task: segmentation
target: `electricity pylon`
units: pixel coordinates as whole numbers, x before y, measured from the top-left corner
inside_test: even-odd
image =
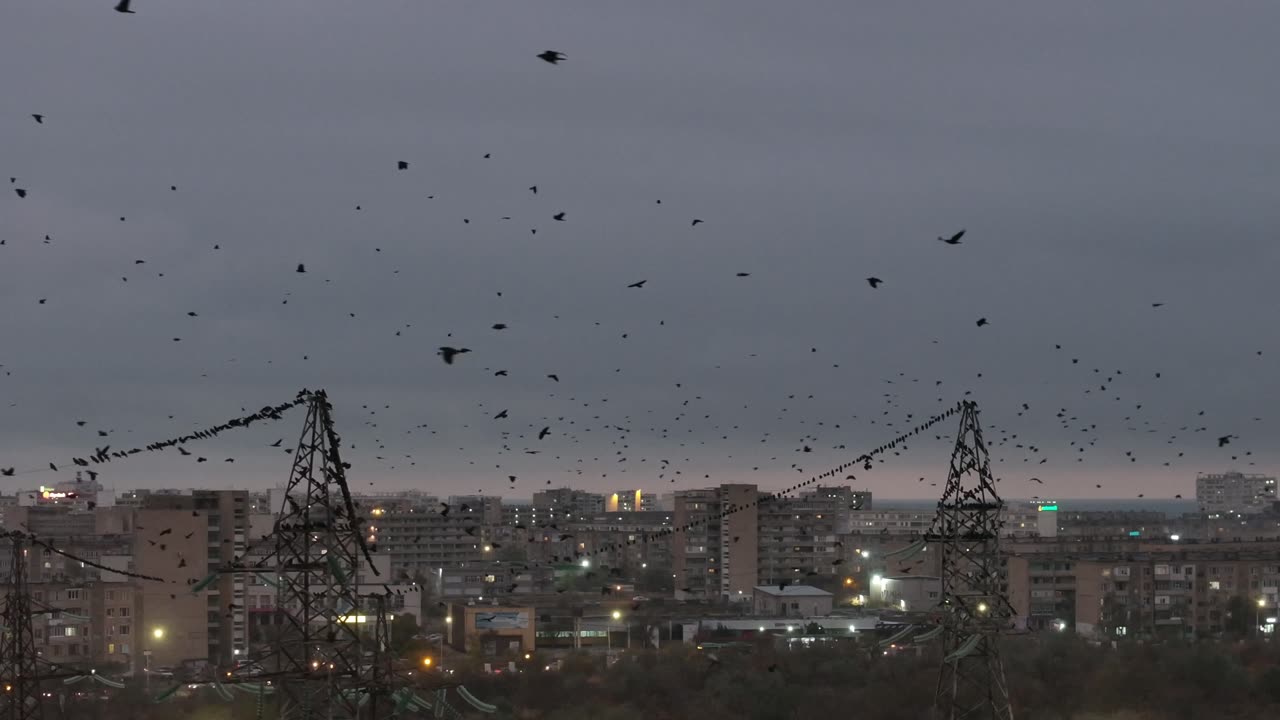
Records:
[[[311,393],[302,435],[293,457],[293,466],[274,530],[276,542],[274,556],[278,597],[275,610],[282,628],[267,671],[278,675],[283,694],[282,713],[292,720],[356,720],[366,692],[368,668],[363,659],[361,624],[369,619],[361,606],[358,579],[363,562],[370,560],[363,536],[363,519],[358,516],[345,479],[346,464],[341,460],[339,435],[335,432],[328,397],[322,390]]]
[[[7,536],[11,544],[11,559],[0,616],[0,682],[0,720],[42,720],[42,699],[40,689],[39,658],[35,648],[32,620],[31,598],[27,573],[27,546],[21,533],[11,531]]]
[[[1014,613],[1004,593],[999,548],[1002,502],[994,486],[987,449],[983,441],[976,402],[963,402],[961,420],[946,484],[932,527],[925,539],[941,551],[941,590],[943,618],[943,659],[934,703],[935,720],[1012,720],[1012,710],[998,644],[999,635],[1008,625]]]

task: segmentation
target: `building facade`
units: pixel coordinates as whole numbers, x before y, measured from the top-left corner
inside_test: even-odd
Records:
[[[1217,474],[1199,474],[1196,478],[1196,496],[1201,513],[1211,517],[1256,514],[1274,509],[1276,500],[1276,477],[1257,474],[1246,474],[1238,472],[1226,472]]]

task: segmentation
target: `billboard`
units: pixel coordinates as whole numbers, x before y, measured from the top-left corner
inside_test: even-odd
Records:
[[[527,629],[529,625],[529,612],[525,610],[514,610],[510,611],[476,612],[474,616],[475,630],[498,630]]]

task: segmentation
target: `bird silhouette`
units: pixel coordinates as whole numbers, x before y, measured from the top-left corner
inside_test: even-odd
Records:
[[[442,358],[446,364],[451,365],[454,363],[454,359],[457,355],[472,352],[467,348],[455,348],[447,346],[443,346],[439,348],[438,353]]]
[[[133,14],[134,12],[130,7],[131,0],[121,0],[114,8],[115,12],[122,13]]]
[[[555,65],[562,61],[567,59],[564,53],[551,50],[547,50],[537,55],[537,57],[548,63]]]
[[[939,237],[938,240],[950,245],[957,245],[961,243],[961,239],[964,235],[966,231],[963,229],[949,237]]]
[[[631,284],[626,287],[630,288],[642,288],[648,280],[642,280]]]
[[[44,115],[40,114],[32,114],[33,119],[39,124],[43,124]]]
[[[877,288],[884,281],[876,277],[868,277],[866,280],[873,289]]]

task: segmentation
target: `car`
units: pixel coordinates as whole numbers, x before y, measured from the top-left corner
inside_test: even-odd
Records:
[[[632,598],[632,602],[646,602],[650,600],[650,598],[641,595],[637,595]]]

